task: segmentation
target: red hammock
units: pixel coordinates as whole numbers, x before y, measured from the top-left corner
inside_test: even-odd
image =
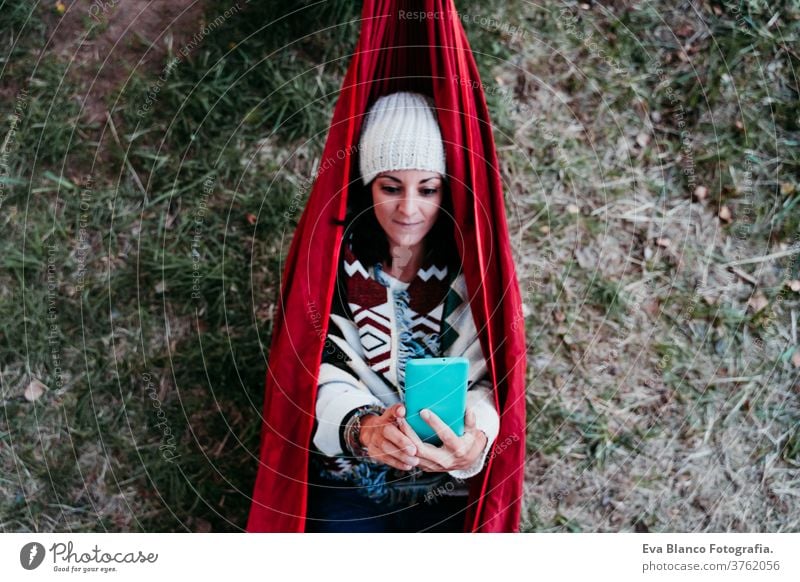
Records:
[[[470,491],[463,532],[518,532],[522,495],[525,442],[525,339],[523,326],[512,325],[521,312],[521,300],[510,246],[503,196],[490,120],[477,68],[466,36],[452,0],[364,0],[360,37],[339,96],[316,180],[290,246],[273,333],[267,372],[259,467],[246,532],[303,532],[307,507],[307,469],[318,377],[344,227],[332,225],[332,220],[345,218],[349,184],[359,179],[357,149],[363,115],[379,96],[401,90],[422,92],[434,97],[444,145],[457,231],[456,243],[461,257],[474,318],[495,389],[496,403],[501,419],[500,432],[482,473],[470,479]],[[406,18],[401,12],[435,12],[433,17],[419,19]]]

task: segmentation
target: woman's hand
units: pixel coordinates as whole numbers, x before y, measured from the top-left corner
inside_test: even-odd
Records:
[[[476,419],[474,411],[471,407],[467,408],[465,416],[465,428],[463,437],[458,437],[447,424],[442,421],[436,414],[429,410],[423,410],[420,415],[434,430],[442,442],[442,447],[437,447],[422,441],[405,419],[405,407],[399,407],[396,414],[398,426],[402,432],[412,443],[416,447],[419,466],[423,471],[432,472],[442,472],[469,468],[475,463],[482,453],[487,443],[487,435],[481,430],[476,428]]]
[[[381,416],[373,415],[367,415],[361,418],[361,443],[367,448],[369,457],[375,460],[401,470],[409,470],[418,464],[419,460],[416,456],[417,448],[410,438],[402,433],[397,423],[398,417],[397,413],[402,404],[395,404],[384,411]]]

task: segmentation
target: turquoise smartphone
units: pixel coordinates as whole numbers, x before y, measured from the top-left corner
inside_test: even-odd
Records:
[[[459,436],[463,436],[469,366],[469,360],[464,357],[435,357],[433,358],[414,358],[407,360],[405,370],[405,395],[406,417],[409,424],[423,441],[438,446],[442,444],[435,432],[419,414],[422,409],[430,409]]]

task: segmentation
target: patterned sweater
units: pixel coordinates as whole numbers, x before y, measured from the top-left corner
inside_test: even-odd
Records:
[[[386,501],[411,503],[437,495],[468,495],[468,485],[465,479],[479,473],[499,430],[499,420],[484,359],[467,298],[466,284],[462,273],[452,274],[447,268],[424,263],[409,284],[384,273],[379,262],[367,269],[354,255],[349,244],[344,245],[319,376],[311,466],[316,475],[352,483],[366,497],[378,502]],[[405,362],[411,357],[436,357],[440,356],[465,356],[471,361],[466,405],[475,410],[477,427],[486,433],[488,441],[483,453],[471,468],[443,473],[424,472],[417,467],[404,471],[358,456],[350,445],[349,433],[355,413],[366,408],[379,411],[403,400]]]

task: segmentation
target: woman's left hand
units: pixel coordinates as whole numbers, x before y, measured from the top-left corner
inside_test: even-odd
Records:
[[[481,430],[476,428],[476,421],[475,414],[471,407],[467,408],[465,416],[465,428],[463,436],[458,437],[449,426],[430,410],[423,410],[420,414],[424,421],[431,426],[442,442],[442,446],[438,447],[422,441],[405,418],[406,408],[402,406],[397,408],[397,423],[401,431],[412,440],[417,449],[416,455],[419,460],[418,467],[427,472],[442,472],[465,469],[471,467],[481,455],[487,443],[487,435]]]

